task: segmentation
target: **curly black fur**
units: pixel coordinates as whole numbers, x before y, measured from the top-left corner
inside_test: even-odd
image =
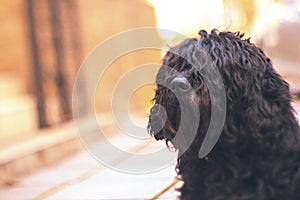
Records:
[[[243,39],[243,34],[213,30],[209,33],[201,29],[199,39],[191,38],[172,48],[168,51],[163,60],[163,64],[168,66],[178,71],[180,75],[186,78],[196,92],[197,98],[190,101],[197,101],[199,105],[200,119],[197,135],[192,144],[178,159],[177,169],[178,177],[184,181],[183,187],[178,189],[181,194],[180,199],[237,200],[258,200],[262,199],[295,200],[300,200],[300,129],[293,109],[291,105],[292,99],[289,86],[273,68],[271,60],[257,47],[247,39]],[[209,125],[211,114],[211,101],[209,97],[209,91],[197,69],[207,67],[205,57],[195,54],[197,48],[203,49],[211,58],[221,74],[225,88],[227,103],[225,123],[220,137],[216,145],[206,158],[200,160],[198,153]],[[171,142],[175,148],[181,151],[181,143],[173,144],[172,142],[180,123],[180,105],[171,90],[157,83],[155,96],[153,100],[155,104],[150,113],[148,128],[149,132],[157,139],[166,139],[168,146]],[[175,78],[161,69],[157,74],[156,83],[169,80]],[[166,109],[167,119],[164,124],[161,115],[161,111],[157,104],[161,105]],[[199,66],[192,65],[183,58],[190,56]]]

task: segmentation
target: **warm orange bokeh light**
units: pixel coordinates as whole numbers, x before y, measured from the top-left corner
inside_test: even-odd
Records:
[[[209,29],[222,26],[223,22],[222,21],[223,11],[224,13],[222,0],[213,0],[209,1],[203,0],[188,0],[184,1],[178,0],[166,0],[162,1],[158,0],[148,0],[151,2],[155,9],[157,25],[159,28],[163,28],[178,32],[187,36],[195,36],[200,29]],[[174,36],[170,35],[162,35],[163,38],[167,40],[173,39]]]

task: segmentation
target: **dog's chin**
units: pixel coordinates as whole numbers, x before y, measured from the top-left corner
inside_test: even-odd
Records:
[[[168,128],[164,127],[163,126],[162,130],[158,131],[157,133],[153,133],[153,131],[151,135],[157,140],[165,140],[170,141],[174,138],[176,133],[174,133],[174,130],[169,130]]]
[[[161,131],[157,133],[152,136],[157,140],[163,140],[167,138],[165,137],[163,132]]]

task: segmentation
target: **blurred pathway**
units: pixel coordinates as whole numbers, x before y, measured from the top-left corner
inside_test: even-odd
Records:
[[[153,173],[148,173],[135,175],[117,172],[100,164],[89,154],[85,150],[51,167],[46,168],[26,177],[13,187],[0,191],[0,200],[23,199],[51,199],[55,200],[60,199],[151,199],[158,196],[161,199],[176,199],[172,188],[168,189],[175,181],[175,167],[176,153],[171,153],[173,161],[167,166]],[[132,153],[146,153],[155,151],[166,147],[163,142],[159,143],[151,139],[145,141],[129,142],[118,136],[114,136],[111,142],[119,146],[119,148]],[[127,162],[131,164],[136,164],[147,167],[154,162],[159,162],[160,158],[158,158],[154,161],[150,161],[141,163],[133,163],[130,161],[131,157],[120,157],[120,155],[110,155],[108,151],[107,154],[114,163],[121,165]],[[99,145],[103,145],[100,141]]]

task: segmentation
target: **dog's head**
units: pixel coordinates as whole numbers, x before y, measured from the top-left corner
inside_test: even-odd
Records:
[[[243,39],[243,34],[228,32],[219,32],[213,29],[210,34],[202,29],[199,39],[193,38],[187,39],[167,52],[156,78],[156,91],[153,99],[154,105],[150,111],[148,130],[156,139],[164,139],[172,144],[178,149],[183,148],[181,143],[185,143],[184,139],[174,141],[173,139],[176,135],[182,121],[183,112],[183,106],[188,107],[184,112],[190,113],[189,118],[182,129],[184,134],[193,134],[189,132],[196,131],[194,140],[188,149],[193,152],[192,146],[199,149],[210,126],[214,126],[214,122],[211,118],[213,103],[218,104],[218,100],[214,102],[210,97],[210,90],[206,83],[209,82],[216,87],[224,87],[226,99],[219,99],[219,103],[224,100],[227,107],[219,108],[218,112],[226,114],[225,121],[218,144],[223,148],[233,149],[231,145],[247,143],[259,144],[263,143],[271,145],[274,140],[280,140],[284,136],[283,123],[292,124],[287,120],[293,118],[293,110],[290,105],[291,97],[288,84],[276,73],[272,66],[271,60],[257,47],[247,39]],[[208,77],[202,74],[202,70],[210,71],[215,68],[219,71],[222,84],[212,76]],[[191,114],[199,111],[200,116]],[[182,101],[185,105],[180,105]],[[197,126],[195,130],[195,122]]]

